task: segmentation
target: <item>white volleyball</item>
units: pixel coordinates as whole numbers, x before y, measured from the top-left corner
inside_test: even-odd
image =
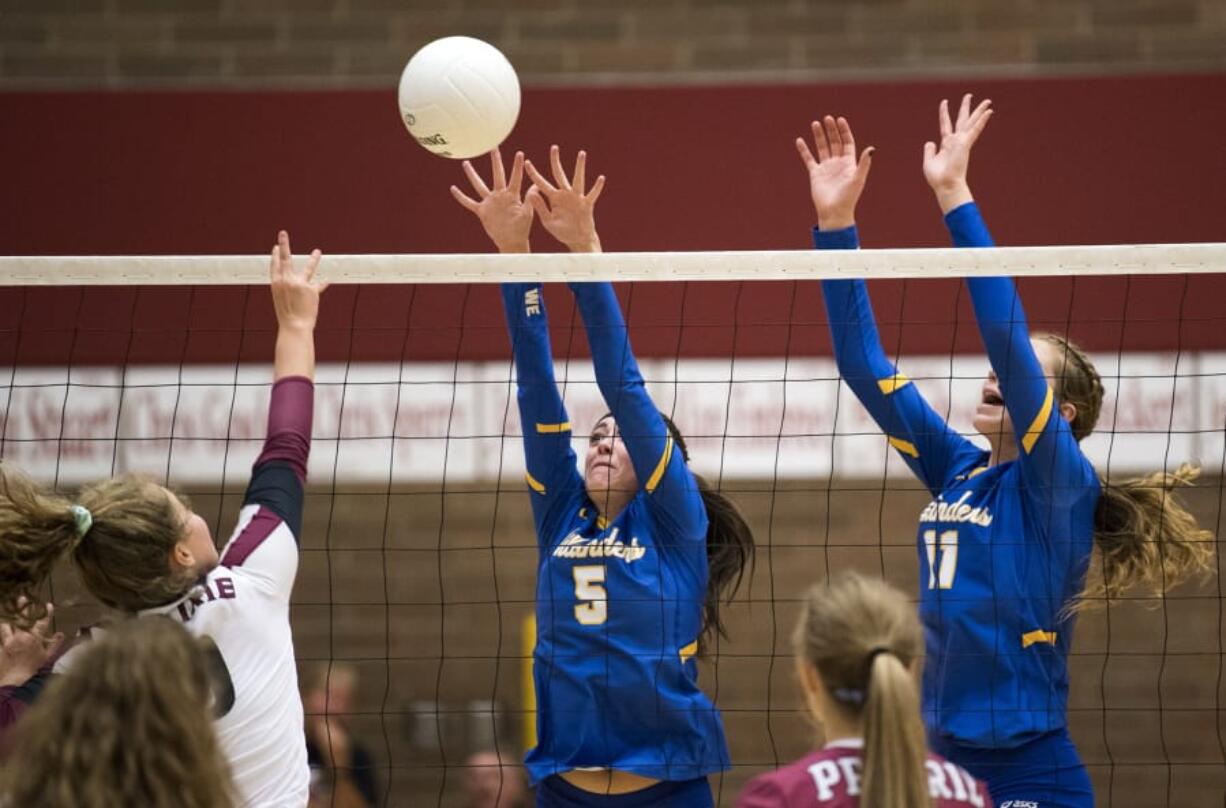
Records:
[[[512,65],[497,48],[479,39],[461,36],[453,36],[436,40],[424,46],[410,59],[401,76],[398,98],[402,120],[416,141],[434,154],[455,159],[466,159],[488,152],[502,143],[514,127],[520,108],[520,89],[517,75]]]

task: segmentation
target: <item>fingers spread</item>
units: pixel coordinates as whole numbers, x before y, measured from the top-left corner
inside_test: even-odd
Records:
[[[817,158],[819,162],[823,162],[829,159],[831,155],[825,132],[820,121],[812,121],[811,128],[813,133],[815,146],[817,150]]]
[[[817,167],[817,162],[807,145],[804,139],[798,137],[795,141],[796,149],[807,170],[811,170]]]
[[[943,138],[953,133],[953,126],[950,117],[948,99],[943,99],[939,106],[939,125],[940,133]]]
[[[586,151],[580,150],[577,155],[575,169],[573,179],[573,186],[577,189],[580,194],[583,194],[585,187]]]
[[[452,185],[450,189],[452,196],[464,207],[473,213],[477,213],[479,209],[479,203],[466,195],[456,186]]]
[[[558,188],[569,190],[571,188],[571,184],[565,174],[561,162],[560,153],[560,149],[556,144],[551,146],[550,157],[551,169]]]
[[[963,96],[960,106],[957,121],[957,128],[962,129],[969,119],[972,96],[969,92]]]
[[[544,219],[550,215],[550,210],[538,187],[535,185],[530,188],[525,196],[525,199],[535,212]]]
[[[524,171],[524,155],[522,151],[517,151],[514,158],[508,188],[514,193],[516,197],[520,196]]]
[[[846,118],[840,116],[837,120],[837,129],[841,140],[845,149],[845,153],[854,157],[856,150],[854,138],[849,124]]]
[[[872,163],[872,159],[875,152],[875,147],[867,147],[864,151],[860,158],[856,171],[858,181],[862,183],[866,181]]]
[[[462,164],[462,169],[468,178],[470,183],[481,199],[488,197],[491,193],[488,187],[467,159]]]
[[[524,167],[534,185],[542,192],[548,194],[558,193],[558,189],[542,176],[530,160],[525,160]]]
[[[839,135],[836,123],[832,116],[828,115],[823,118],[823,127],[827,140],[829,144],[830,152],[833,157],[841,157],[844,153],[842,139]]]
[[[495,147],[490,153],[492,168],[492,183],[495,190],[500,190],[506,187],[506,175],[499,148]]]
[[[319,249],[314,249],[309,257],[305,272],[305,278],[308,282],[312,280],[320,263],[322,254]]]
[[[594,205],[600,196],[605,186],[605,175],[599,175],[593,185],[591,190],[586,197],[590,204]]]

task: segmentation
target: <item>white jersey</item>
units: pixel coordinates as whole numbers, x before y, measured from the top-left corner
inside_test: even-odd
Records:
[[[298,547],[289,527],[269,508],[251,503],[242,509],[236,529],[223,552],[220,565],[183,599],[140,615],[164,615],[180,621],[192,634],[212,638],[232,684],[234,701],[215,724],[222,750],[229,761],[240,798],[239,805],[254,808],[301,808],[307,804],[309,784],[302,701],[299,691],[289,617],[289,601],[298,563]]]

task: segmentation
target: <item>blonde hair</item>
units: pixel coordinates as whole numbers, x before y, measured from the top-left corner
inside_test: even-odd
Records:
[[[831,700],[845,713],[863,723],[864,747],[861,805],[900,808],[927,808],[931,805],[926,772],[927,748],[917,687],[910,670],[923,650],[923,635],[914,607],[899,590],[879,580],[869,579],[854,573],[844,573],[811,588],[806,594],[794,636],[795,653],[800,663],[815,668]]]
[[[188,590],[195,581],[190,571],[172,569],[171,558],[175,545],[185,537],[186,528],[172,494],[148,478],[131,475],[84,485],[74,501],[44,488],[8,464],[0,465],[0,555],[6,572],[0,584],[0,619],[25,626],[42,617],[40,590],[59,559],[71,555],[88,590],[106,605],[129,613],[171,602]],[[93,522],[82,536],[73,508],[74,504],[89,510]]]
[[[1137,586],[1157,598],[1186,579],[1213,571],[1213,532],[1202,528],[1174,493],[1177,488],[1192,485],[1200,470],[1185,463],[1172,474],[1162,471],[1118,482],[1101,479],[1102,491],[1095,513],[1094,538],[1099,560],[1071,611],[1097,606]],[[1056,355],[1054,394],[1059,401],[1073,403],[1076,412],[1070,426],[1078,442],[1092,433],[1101,412],[1105,392],[1101,378],[1084,350],[1063,336],[1042,333],[1034,338],[1054,346]]]
[[[0,775],[0,804],[49,808],[108,808],[119,805],[138,805],[144,808],[233,808],[236,799],[230,773],[214,732],[211,692],[205,650],[182,626],[162,617],[125,620],[83,649],[67,673],[55,677],[44,694],[17,727],[17,748]]]

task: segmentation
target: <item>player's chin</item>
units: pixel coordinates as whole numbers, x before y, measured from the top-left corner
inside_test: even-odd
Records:
[[[972,426],[977,432],[990,440],[1002,435],[1008,435],[1011,431],[1011,425],[1003,407],[988,405],[980,405],[972,417]]]

